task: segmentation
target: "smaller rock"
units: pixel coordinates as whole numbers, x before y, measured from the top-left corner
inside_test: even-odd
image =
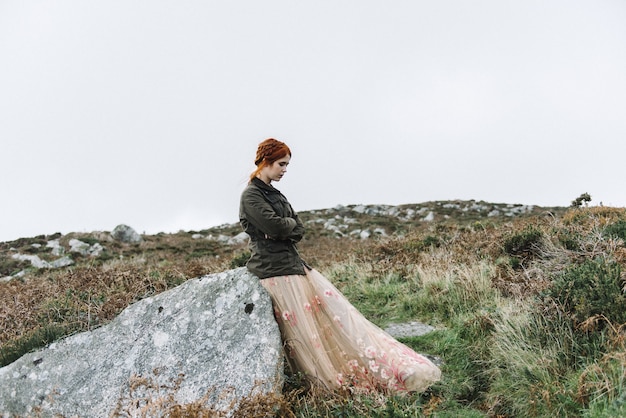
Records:
[[[60,244],[59,238],[54,240],[52,240],[48,241],[46,247],[48,248],[52,248],[52,254],[56,256],[59,256],[64,254],[65,250]]]
[[[430,222],[434,220],[435,217],[433,212],[431,210],[426,217],[422,218],[422,221]]]
[[[104,247],[99,243],[95,243],[89,248],[89,252],[90,256],[95,257],[99,256],[104,250]]]
[[[248,242],[249,238],[248,234],[245,232],[240,232],[240,233],[229,239],[228,242],[229,245],[237,245],[244,244]]]
[[[367,208],[365,205],[356,205],[352,210],[358,213],[360,213],[362,214],[366,212]]]
[[[115,240],[120,241],[126,243],[139,243],[143,241],[142,237],[132,228],[128,225],[120,224],[112,231],[111,235]]]
[[[77,239],[71,239],[69,242],[70,248],[70,252],[80,253],[82,255],[96,257],[100,255],[104,251],[104,247],[100,243],[96,243],[92,245],[89,244]]]
[[[45,268],[49,267],[48,263],[46,261],[42,260],[36,255],[27,255],[18,253],[13,255],[12,258],[15,259],[22,261],[30,261],[31,265],[36,268]]]
[[[61,258],[60,258],[49,263],[49,267],[52,268],[59,268],[67,266],[74,264],[74,262],[69,256],[65,256]]]
[[[70,239],[69,243],[70,247],[70,252],[72,252],[79,253],[83,255],[87,255],[89,252],[90,246],[89,244],[84,242],[77,239]]]
[[[375,228],[373,233],[379,236],[387,236],[386,232],[384,228]]]
[[[72,259],[66,256],[51,262],[46,261],[41,259],[35,255],[26,255],[18,253],[13,255],[12,258],[22,261],[30,261],[32,267],[39,269],[44,268],[58,268],[73,264],[74,263]],[[11,277],[17,277],[15,275]]]
[[[395,338],[401,338],[419,336],[424,335],[435,330],[435,328],[429,325],[414,321],[415,322],[401,323],[397,323],[389,324],[385,329],[385,331]]]

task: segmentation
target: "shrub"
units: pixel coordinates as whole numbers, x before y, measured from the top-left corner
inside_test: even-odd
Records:
[[[569,233],[565,232],[557,235],[558,241],[565,249],[572,251],[578,251],[580,248],[580,237],[573,232]]]
[[[626,243],[626,220],[620,220],[616,222],[608,225],[604,229],[603,234],[610,237],[622,239]]]
[[[441,244],[440,240],[437,236],[428,235],[422,240],[422,244],[423,248],[435,247],[439,247]]]
[[[520,256],[525,258],[536,254],[541,242],[543,236],[542,232],[533,226],[529,226],[519,233],[511,236],[504,241],[504,249],[507,254],[515,256]]]
[[[614,324],[621,324],[626,322],[626,298],[623,293],[623,281],[621,277],[621,266],[614,262],[606,261],[603,257],[595,260],[588,260],[579,265],[575,265],[558,274],[551,287],[547,290],[546,295],[559,303],[574,322],[576,326],[592,318],[602,318]]]
[[[581,207],[584,202],[585,206],[592,200],[590,195],[587,193],[583,193],[577,198],[571,202],[571,207]]]
[[[251,254],[249,251],[243,251],[238,254],[234,255],[232,259],[231,258],[230,267],[231,269],[245,266],[247,262],[250,258]]]
[[[31,262],[24,260],[18,260],[11,258],[0,258],[0,277],[13,275],[31,266]]]

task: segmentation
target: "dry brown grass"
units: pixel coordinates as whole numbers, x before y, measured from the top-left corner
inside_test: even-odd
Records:
[[[133,302],[158,293],[178,285],[188,279],[227,269],[226,264],[228,260],[209,257],[194,259],[188,262],[183,259],[157,263],[151,262],[140,256],[133,256],[128,258],[111,260],[99,265],[87,264],[60,270],[43,270],[20,279],[0,283],[0,346],[8,348],[22,340],[29,340],[40,334],[49,335],[51,339],[77,332],[89,330],[107,323]],[[45,340],[38,343],[48,343],[52,340]]]

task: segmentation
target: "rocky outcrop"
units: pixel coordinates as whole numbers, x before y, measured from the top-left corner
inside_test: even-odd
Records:
[[[531,205],[507,204],[494,204],[472,201],[430,202],[422,204],[393,206],[389,205],[351,205],[347,206],[339,205],[329,209],[308,211],[312,218],[306,221],[307,225],[322,225],[324,230],[330,231],[335,237],[342,238],[346,237],[353,238],[367,239],[373,236],[385,236],[391,232],[379,227],[372,230],[366,227],[362,221],[364,215],[366,221],[375,218],[396,224],[421,222],[430,223],[437,220],[447,219],[451,216],[462,219],[466,217],[482,216],[489,217],[512,217],[532,214],[537,208]]]
[[[248,234],[244,232],[241,232],[233,237],[222,234],[215,236],[211,234],[207,236],[200,234],[193,234],[192,237],[194,239],[205,239],[220,242],[218,243],[229,245],[238,246],[249,243],[249,238]]]
[[[170,396],[181,406],[201,400],[217,409],[227,410],[240,399],[251,394],[262,394],[279,390],[282,385],[282,347],[280,334],[273,316],[271,300],[256,278],[243,268],[190,280],[173,289],[131,305],[109,324],[93,331],[77,334],[52,344],[43,350],[25,355],[14,363],[0,369],[0,411],[3,417],[37,414],[44,417],[60,416],[107,417],[115,411],[132,415],[133,409],[150,401],[151,396]],[[138,391],[142,383],[151,382],[158,391]]]
[[[50,258],[46,250],[49,250],[51,255],[58,258],[51,260],[42,259],[39,255],[33,254],[23,254],[19,252],[12,254],[11,259],[30,262],[31,269],[55,269],[69,266],[75,263],[73,259],[68,255],[64,255],[66,251],[65,247],[61,244],[59,239],[48,240],[42,252],[44,257]],[[68,241],[70,253],[77,253],[83,256],[95,257],[99,257],[105,249],[101,244],[97,242],[91,245],[78,239],[73,238]],[[0,277],[0,282],[5,281],[9,281],[14,278],[24,276],[27,270],[22,270],[10,276]],[[31,247],[38,250],[42,248],[42,244],[32,244]]]

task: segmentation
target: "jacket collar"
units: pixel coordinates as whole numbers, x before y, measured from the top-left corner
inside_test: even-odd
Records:
[[[272,186],[267,184],[260,179],[256,177],[254,177],[250,183],[261,189],[269,192],[280,193],[277,189]]]

